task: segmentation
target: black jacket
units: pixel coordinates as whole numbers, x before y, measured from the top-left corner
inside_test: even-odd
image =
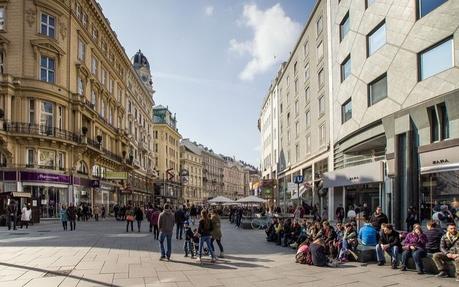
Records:
[[[185,221],[186,220],[185,213],[182,209],[180,209],[175,212],[175,223],[178,224],[183,224]]]
[[[423,233],[425,234],[427,238],[426,249],[428,253],[434,253],[439,251],[440,249],[440,244],[443,233],[441,229],[439,228],[433,228],[429,230],[427,230]]]
[[[142,221],[143,219],[143,210],[142,212],[141,208],[136,207],[134,211],[134,215],[136,220],[138,221]]]
[[[194,235],[191,229],[192,228],[187,227],[186,229],[185,227],[185,240],[190,241],[192,240]]]
[[[371,216],[370,221],[370,222],[374,228],[375,227],[378,231],[381,227],[381,224],[384,223],[388,223],[388,219],[386,215],[383,213],[382,213],[378,215],[375,213]]]
[[[310,250],[312,258],[313,264],[315,266],[319,266],[319,267],[328,265],[327,264],[327,257],[326,255],[324,246],[314,243],[313,242],[310,246]]]
[[[401,244],[400,237],[399,233],[397,231],[393,230],[390,234],[385,234],[383,231],[380,235],[379,242],[384,245],[389,244],[390,247],[399,246],[397,247],[401,248]]]
[[[212,222],[209,218],[209,220],[207,220],[207,224],[206,225],[204,219],[201,219],[199,222],[198,232],[202,237],[207,236],[211,236],[212,226]]]

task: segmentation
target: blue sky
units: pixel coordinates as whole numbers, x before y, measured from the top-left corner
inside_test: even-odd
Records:
[[[281,61],[285,61],[298,38],[315,0],[292,0],[276,1],[268,0],[250,1],[228,0],[131,0],[128,7],[125,0],[99,0],[105,14],[130,58],[140,48],[150,62],[156,92],[154,96],[155,102],[169,107],[171,111],[177,114],[179,132],[186,138],[190,138],[210,147],[217,152],[243,160],[258,166],[260,155],[260,140],[257,122],[262,101]]]

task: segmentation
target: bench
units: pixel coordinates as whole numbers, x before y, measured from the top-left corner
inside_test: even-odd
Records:
[[[432,274],[436,274],[439,272],[433,260],[433,254],[429,253],[428,253],[426,257],[423,258],[424,272]],[[447,272],[450,277],[455,277],[456,275],[455,266],[454,261],[448,261],[447,268]],[[413,258],[409,258],[406,268],[410,269],[416,270],[415,264]],[[385,258],[386,262],[390,262],[390,257],[386,252],[385,254]],[[399,260],[401,260],[401,254],[399,254]]]

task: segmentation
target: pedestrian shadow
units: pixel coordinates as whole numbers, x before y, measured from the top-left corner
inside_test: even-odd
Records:
[[[225,259],[228,259],[240,261],[258,262],[274,262],[274,260],[266,259],[257,258],[249,257],[244,257],[229,255],[225,255]]]
[[[2,262],[0,262],[0,266],[4,266],[14,268],[44,273],[46,277],[60,277],[71,278],[76,279],[81,281],[85,281],[91,284],[99,285],[104,286],[121,287],[121,286],[110,283],[103,282],[79,276],[68,274],[63,275],[62,271],[56,271],[50,270],[34,267],[27,266],[8,263]]]
[[[176,260],[170,261],[172,263],[177,263],[200,267],[205,268],[212,269],[233,270],[240,268],[269,268],[263,265],[262,265],[244,262],[234,262],[227,260],[219,260],[215,263],[208,263],[207,261],[203,261],[203,263],[192,262],[186,261]]]

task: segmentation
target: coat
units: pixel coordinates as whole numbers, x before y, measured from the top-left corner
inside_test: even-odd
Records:
[[[22,210],[21,217],[21,221],[25,221],[23,222],[30,221],[31,219],[32,211],[31,209],[27,209],[25,206]]]
[[[459,233],[455,235],[455,236],[447,232],[446,234],[442,236],[440,244],[440,251],[445,254],[459,254]]]
[[[214,240],[220,240],[222,237],[221,226],[220,217],[217,215],[212,215],[211,218],[212,225],[213,227],[211,234]]]
[[[63,222],[67,222],[69,217],[68,214],[68,213],[67,209],[63,208],[60,211],[60,221]]]
[[[169,210],[164,210],[159,216],[158,224],[159,230],[160,232],[165,234],[168,235],[172,235],[174,226],[175,220],[174,214]]]
[[[403,249],[405,250],[409,250],[410,246],[413,246],[417,248],[415,249],[420,249],[425,250],[425,247],[427,242],[427,238],[425,234],[421,234],[419,235],[414,232],[409,232],[404,241],[404,244]]]
[[[389,234],[384,234],[386,233],[382,232],[379,240],[380,244],[387,245],[388,243],[390,248],[396,246],[400,248],[401,248],[400,236],[398,232],[394,230]]]

